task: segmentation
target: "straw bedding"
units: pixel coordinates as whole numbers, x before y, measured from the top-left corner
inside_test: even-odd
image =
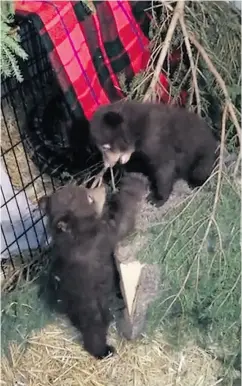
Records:
[[[145,337],[138,342],[129,342],[122,340],[112,333],[109,340],[114,343],[117,349],[117,355],[113,358],[97,361],[89,356],[64,327],[57,324],[52,324],[28,338],[27,350],[24,352],[21,346],[11,345],[11,357],[8,361],[5,357],[1,362],[2,380],[2,385],[47,386],[51,385],[62,386],[82,386],[86,385],[91,386],[169,386],[174,385],[183,386],[210,386],[218,384],[218,380],[220,365],[205,352],[194,345],[190,344],[179,352],[173,352],[160,334],[156,334],[152,340]]]
[[[1,384],[9,386],[48,386],[52,385],[61,386],[86,386],[164,386],[209,386],[223,384],[219,374],[223,373],[222,364],[212,357],[205,351],[191,343],[187,343],[180,352],[175,352],[165,340],[162,334],[158,333],[135,342],[129,342],[119,339],[113,331],[109,338],[117,350],[117,355],[110,359],[99,362],[91,358],[82,348],[64,322],[51,324],[27,337],[27,346],[24,351],[23,344],[10,343],[10,358],[2,357],[1,366]],[[216,28],[212,29],[209,37],[207,23],[201,23],[199,18],[189,14],[189,9],[184,2],[179,2],[175,10],[168,4],[162,4],[166,9],[164,16],[170,25],[165,42],[161,44],[158,63],[146,96],[154,91],[151,86],[156,84],[156,76],[160,71],[171,42],[178,38],[178,42],[184,43],[184,36],[189,49],[189,39],[196,49],[190,70],[191,96],[197,91],[197,107],[207,115],[206,98],[202,98],[202,90],[198,90],[198,83],[195,77],[202,73],[207,82],[208,92],[216,93],[223,107],[224,122],[221,129],[224,145],[226,132],[226,138],[231,136],[228,128],[225,123],[228,110],[234,126],[232,132],[233,138],[241,137],[238,112],[234,105],[237,94],[232,99],[232,92],[227,90],[226,83],[232,91],[239,84],[237,67],[241,65],[237,60],[237,54],[241,47],[239,36],[240,23],[232,21],[229,25],[235,29],[233,33],[223,28],[225,19],[229,18],[229,13],[219,2],[211,2],[212,8],[209,13],[207,3],[199,2],[201,20],[208,14],[210,19],[214,19],[213,23]],[[169,207],[175,207],[181,200],[189,197],[190,192],[182,187],[180,196],[173,196],[161,211],[152,211],[149,205],[140,213],[139,226],[139,234],[135,241],[140,240],[129,253],[135,254],[148,242],[145,233],[148,223],[161,222],[161,217]],[[23,178],[24,185],[31,181],[25,154],[22,144],[15,146],[15,151]],[[22,182],[20,178],[13,152],[11,151],[5,156],[13,185],[17,188],[22,188]],[[13,144],[17,143],[20,139],[12,111],[7,111],[8,125]],[[1,147],[5,150],[12,146],[1,116],[2,138]],[[206,50],[201,47],[196,38],[197,24],[207,31],[202,30],[203,44]],[[228,55],[218,55],[228,51],[217,44],[218,40],[223,44],[234,47],[234,56]],[[34,183],[38,194],[42,194],[43,187],[41,177]],[[229,299],[228,309],[224,313],[229,315],[236,311]],[[26,192],[30,199],[35,197],[33,187]],[[35,177],[38,172],[34,165],[29,162],[32,173]],[[229,63],[224,67],[225,56],[230,61],[235,62],[235,66]],[[159,44],[163,22],[157,33]],[[179,20],[181,27],[177,28],[178,34],[174,34],[175,27]],[[179,14],[185,15],[188,26],[184,26],[184,20]],[[228,34],[230,39],[221,38],[223,33]],[[237,42],[235,47],[231,41],[232,37]],[[166,15],[173,17],[176,22],[170,22],[171,18]],[[229,70],[235,67],[234,75]],[[214,46],[209,44],[211,40],[215,42]],[[214,51],[214,47],[218,47],[218,53]],[[220,17],[213,18],[218,12]],[[157,49],[153,52],[157,56]],[[200,64],[200,57],[204,60]],[[232,290],[235,284],[231,283]],[[191,15],[194,19],[192,25]],[[231,13],[231,19],[235,16]]]
[[[10,352],[10,358],[3,357],[1,365],[2,377],[1,385],[11,386],[46,386],[55,385],[76,386],[80,385],[95,386],[169,386],[173,385],[184,386],[209,386],[221,384],[227,385],[231,383],[224,383],[224,370],[222,362],[215,359],[216,354],[214,350],[206,351],[194,344],[192,339],[187,338],[184,345],[179,351],[175,351],[171,343],[167,342],[163,333],[157,332],[151,336],[143,338],[135,342],[129,342],[119,338],[113,328],[111,328],[110,341],[117,349],[117,355],[112,358],[99,362],[89,356],[82,348],[77,339],[77,334],[73,332],[64,321],[52,323],[30,335],[26,338],[27,344],[24,351],[24,341],[20,344],[9,342]],[[147,244],[147,229],[149,225],[165,221],[166,215],[171,209],[190,199],[192,193],[185,183],[178,181],[170,198],[166,204],[157,210],[148,203],[142,206],[137,220],[137,235],[131,244],[128,240],[123,247],[123,253],[127,252],[127,258],[130,253],[134,255]],[[213,355],[209,354],[213,351]]]
[[[65,322],[61,320],[31,334],[28,339],[25,351],[23,345],[10,342],[10,358],[4,357],[1,364],[2,378],[2,385],[35,386],[63,385],[68,386],[129,386],[168,386],[172,385],[183,386],[210,386],[218,384],[219,376],[221,372],[221,364],[202,349],[189,342],[181,351],[174,351],[160,332],[156,332],[153,336],[145,337],[135,342],[129,342],[119,338],[111,326],[110,341],[117,349],[117,356],[100,362],[95,360],[84,351],[79,343],[77,334]],[[159,221],[161,217],[170,207],[175,205],[189,196],[191,192],[184,183],[178,182],[175,187],[174,193],[163,208],[157,211],[149,204],[143,205],[139,214],[138,225],[140,241],[146,243],[145,236],[145,231],[149,223]],[[137,253],[141,245],[136,237],[135,243],[132,243],[132,253]]]

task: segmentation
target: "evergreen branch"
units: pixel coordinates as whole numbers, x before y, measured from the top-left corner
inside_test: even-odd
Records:
[[[9,48],[7,46],[3,46],[2,48],[2,52],[4,52],[4,55],[7,60],[3,67],[2,65],[1,68],[1,74],[5,76],[5,77],[8,76],[10,70],[10,74],[16,77],[16,79],[20,82],[24,81],[16,58]],[[5,70],[5,72],[2,71]],[[6,70],[7,67],[7,72]]]
[[[1,3],[0,31],[1,57],[1,65],[0,72],[5,78],[13,76],[21,83],[23,79],[21,72],[18,62],[18,58],[25,60],[29,57],[20,44],[20,37],[18,33],[18,27],[13,27],[10,25],[14,23],[14,8],[12,0],[7,2]]]
[[[6,55],[4,51],[5,50],[2,50],[1,55],[1,74],[2,74],[6,77],[10,77],[12,74],[10,65],[8,56],[6,56]]]
[[[12,39],[10,36],[6,36],[5,39],[5,45],[16,55],[20,57],[24,60],[25,60],[29,57],[28,56],[27,54],[19,44],[17,40]]]
[[[200,53],[207,65],[211,73],[213,74],[221,88],[223,92],[226,99],[227,107],[234,125],[236,128],[238,137],[241,144],[241,129],[235,113],[235,109],[228,92],[227,88],[223,79],[214,66],[211,60],[205,50],[200,44],[197,40],[194,35],[189,35],[189,38],[192,43],[197,49],[199,53]]]

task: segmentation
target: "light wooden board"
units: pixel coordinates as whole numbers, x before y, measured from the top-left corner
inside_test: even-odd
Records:
[[[133,306],[135,302],[136,294],[140,279],[142,270],[145,264],[141,264],[139,261],[135,260],[137,261],[130,262],[126,264],[122,263],[121,263],[119,267],[120,269],[120,278],[122,283],[123,291],[123,296],[126,303],[128,312],[131,317],[133,310]]]

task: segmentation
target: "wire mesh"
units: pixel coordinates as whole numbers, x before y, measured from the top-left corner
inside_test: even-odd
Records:
[[[28,60],[19,62],[24,80],[21,84],[12,78],[1,80],[1,173],[2,177],[1,188],[1,267],[3,275],[6,276],[6,268],[10,267],[14,270],[18,263],[23,264],[37,252],[41,252],[48,243],[44,220],[40,214],[37,203],[42,195],[49,194],[59,187],[71,181],[78,184],[99,173],[103,166],[101,154],[91,142],[89,136],[88,122],[85,117],[76,119],[72,113],[59,86],[40,37],[33,23],[26,18],[17,20],[20,27],[21,43],[28,55]],[[108,172],[106,178],[108,183],[110,177]]]
[[[49,172],[47,184],[44,174],[53,160],[48,159],[48,154],[41,157],[38,152],[36,138],[36,128],[33,123],[35,119],[35,113],[41,102],[42,106],[41,113],[45,109],[47,103],[56,91],[61,95],[45,49],[37,32],[32,22],[26,19],[19,19],[21,42],[29,57],[26,62],[19,62],[25,80],[21,84],[13,78],[3,79],[1,84],[1,186],[1,268],[4,276],[6,276],[6,266],[10,265],[15,270],[15,256],[19,256],[21,263],[25,262],[26,256],[33,257],[34,251],[41,251],[44,243],[48,243],[47,235],[43,218],[39,212],[37,203],[41,195],[53,191],[56,187],[56,181]],[[62,139],[62,146],[65,146],[65,138],[60,129],[58,140]],[[32,120],[32,128],[29,124],[30,115]],[[31,197],[27,192],[31,191]]]

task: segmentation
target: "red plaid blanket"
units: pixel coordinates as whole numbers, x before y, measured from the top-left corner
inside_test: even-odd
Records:
[[[95,13],[89,12],[87,7],[81,1],[15,1],[16,12],[29,16],[33,21],[41,36],[53,68],[67,100],[72,110],[77,117],[85,115],[87,119],[91,118],[98,106],[122,98],[123,94],[120,88],[118,76],[122,72],[129,81],[138,73],[146,67],[150,56],[148,35],[151,16],[147,9],[150,5],[150,1],[94,1]],[[164,87],[161,97],[166,103],[168,96],[166,90],[168,86],[168,82],[165,76],[161,75],[161,82]]]

